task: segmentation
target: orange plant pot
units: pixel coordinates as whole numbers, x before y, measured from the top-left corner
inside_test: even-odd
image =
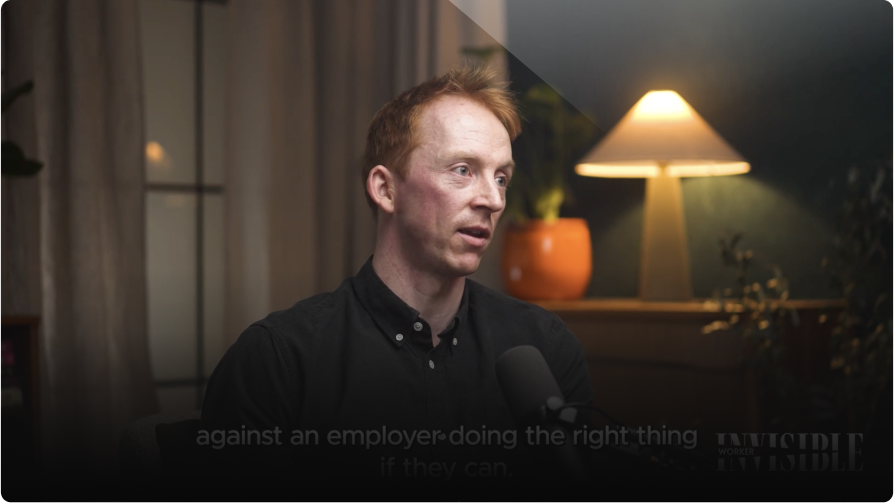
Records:
[[[585,220],[576,218],[562,218],[552,223],[535,219],[522,226],[510,226],[507,230],[502,256],[502,275],[508,293],[517,298],[528,300],[573,300],[581,298],[589,285],[592,273],[592,252],[589,228]]]

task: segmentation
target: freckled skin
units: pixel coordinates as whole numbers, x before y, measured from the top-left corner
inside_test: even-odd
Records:
[[[414,252],[405,254],[414,269],[437,276],[452,277],[466,276],[476,271],[505,207],[505,193],[511,174],[512,154],[509,136],[505,128],[492,112],[470,99],[447,95],[436,100],[425,109],[421,118],[421,143],[409,156],[407,177],[395,179],[395,219],[400,247]],[[484,247],[478,247],[468,242],[457,230],[472,226],[483,226],[491,231]]]

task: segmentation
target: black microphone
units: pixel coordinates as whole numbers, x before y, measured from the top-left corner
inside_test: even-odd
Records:
[[[503,393],[513,417],[517,423],[527,425],[540,422],[541,409],[552,396],[564,400],[562,393],[544,358],[539,350],[532,346],[517,346],[506,351],[498,359],[496,363],[497,376]]]
[[[517,346],[506,351],[496,361],[496,372],[501,389],[517,426],[524,427],[536,426],[551,433],[558,430],[563,431],[564,441],[561,445],[547,445],[543,450],[551,451],[562,466],[565,474],[581,480],[586,473],[581,459],[573,444],[572,431],[562,426],[573,426],[576,414],[576,409],[564,407],[565,400],[560,388],[541,352],[534,346]]]
[[[563,467],[564,473],[580,480],[584,479],[586,474],[584,456],[573,446],[573,429],[580,424],[576,420],[578,407],[597,409],[589,404],[566,404],[560,388],[541,352],[533,346],[518,346],[505,351],[496,361],[496,372],[502,391],[516,424],[523,428],[538,426],[551,432],[562,430],[567,441],[561,446],[553,446],[548,449]],[[673,445],[659,446],[644,446],[633,441],[620,445],[606,444],[600,451],[650,469],[668,469],[677,471],[708,470],[712,468],[711,459],[698,452],[681,449]],[[584,451],[595,455],[596,451]]]

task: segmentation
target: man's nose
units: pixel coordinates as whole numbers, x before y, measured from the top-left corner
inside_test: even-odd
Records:
[[[485,208],[494,213],[501,211],[505,205],[505,194],[504,189],[499,186],[496,180],[489,179],[483,177],[479,179],[478,187],[478,191],[473,205],[477,208]]]

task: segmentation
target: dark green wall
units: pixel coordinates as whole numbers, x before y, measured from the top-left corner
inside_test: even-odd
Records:
[[[602,93],[595,89],[588,108],[586,100],[575,100],[583,111],[609,110],[609,119],[595,119],[604,133],[649,89],[672,89],[678,91],[752,166],[752,172],[738,176],[684,179],[682,185],[694,290],[696,297],[709,297],[716,287],[732,286],[734,272],[721,266],[717,242],[720,235],[743,232],[742,248],[756,251],[755,281],[769,276],[766,265],[777,264],[789,279],[793,298],[821,298],[835,296],[821,270],[820,261],[831,249],[837,211],[842,201],[846,172],[850,165],[868,166],[880,160],[887,161],[889,173],[892,150],[892,88],[891,9],[887,8],[887,44],[826,59],[822,54],[811,54],[811,64],[754,68],[753,79],[749,67],[733,69],[739,77],[696,78],[710,74],[719,55],[708,57],[688,40],[688,49],[675,52],[673,66],[663,60],[637,59],[635,49],[618,47],[634,55],[625,63],[636,67],[640,78],[635,87],[621,89],[606,85]],[[585,178],[575,175],[569,165],[567,175],[577,203],[564,209],[563,216],[587,218],[593,236],[594,272],[588,296],[636,297],[643,210],[645,180]],[[540,80],[540,73],[510,55],[510,72],[514,89],[520,92]],[[777,44],[796,45],[814,20],[808,17],[799,20],[795,11],[790,35],[779,29]],[[567,67],[569,82],[577,82],[593,70],[591,61],[578,67]],[[848,22],[854,33],[860,33],[860,18],[868,14],[860,13]],[[510,1],[509,49],[513,49],[513,6]],[[560,82],[555,67],[548,72],[551,81]],[[874,19],[866,27],[879,32],[878,20]],[[606,61],[602,71],[612,74],[612,61]],[[597,33],[593,44],[601,43]],[[886,191],[892,191],[889,177]]]

